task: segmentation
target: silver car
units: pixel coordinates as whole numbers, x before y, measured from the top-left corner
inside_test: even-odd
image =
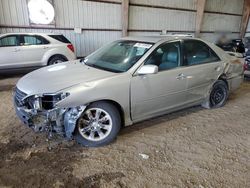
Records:
[[[92,147],[105,145],[114,140],[122,126],[127,126],[137,122],[181,109],[196,105],[201,105],[207,108],[216,108],[224,105],[230,92],[238,88],[243,80],[243,67],[238,59],[227,54],[222,50],[214,45],[199,39],[180,37],[130,37],[119,40],[105,46],[83,59],[42,68],[26,75],[18,81],[14,95],[14,102],[17,114],[23,123],[37,131],[55,132],[69,138],[74,138],[83,145]]]
[[[39,67],[60,63],[65,61],[74,60],[76,59],[76,54],[75,56],[74,48],[70,41],[62,35],[56,34],[31,33],[8,33],[0,35],[0,72],[8,72],[21,69],[33,69]]]

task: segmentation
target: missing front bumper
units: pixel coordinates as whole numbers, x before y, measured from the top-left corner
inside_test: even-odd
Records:
[[[32,109],[28,109],[24,107],[19,107],[15,105],[16,114],[23,123],[34,130],[36,132],[52,132],[52,131],[71,139],[73,135],[76,125],[78,119],[81,115],[84,110],[85,110],[86,106],[80,106],[72,108],[56,108],[51,110],[43,111],[39,111]]]

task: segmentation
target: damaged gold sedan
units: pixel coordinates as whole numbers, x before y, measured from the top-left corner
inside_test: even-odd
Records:
[[[236,57],[232,57],[211,43],[198,39],[174,36],[161,36],[157,37],[130,37],[119,40],[105,46],[83,59],[42,68],[26,75],[18,81],[14,94],[14,102],[17,114],[21,121],[38,132],[40,131],[55,132],[70,139],[74,138],[83,145],[92,147],[105,145],[114,140],[122,126],[127,126],[140,121],[195,105],[201,105],[207,108],[216,108],[224,105],[230,93],[239,87],[243,79],[243,66]]]

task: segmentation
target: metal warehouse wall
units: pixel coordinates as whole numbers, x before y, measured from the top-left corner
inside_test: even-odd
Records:
[[[203,19],[201,31],[202,31],[201,37],[208,40],[212,41],[216,41],[219,35],[219,34],[214,33],[214,31],[216,32],[220,31],[233,32],[228,37],[235,38],[239,37],[240,31],[240,25],[241,23],[243,10],[244,0],[207,0],[205,8],[204,18]]]
[[[176,1],[170,0],[130,0],[130,5],[129,28],[129,35],[141,35],[145,34],[146,35],[159,34],[163,30],[171,31],[176,32],[194,32],[195,28],[196,4],[196,0],[174,0]]]
[[[250,37],[250,20],[249,18],[248,26],[247,27],[245,36],[248,37]]]
[[[0,0],[0,33],[15,32],[44,32],[49,33],[51,32],[64,34],[73,43],[77,50],[77,56],[85,56],[97,49],[103,44],[121,37],[121,5],[120,1],[116,0],[111,3],[76,0],[54,0],[55,14],[55,28],[35,29],[30,28],[27,5],[27,0]],[[76,27],[83,28],[82,34],[78,34],[74,33],[74,28]]]
[[[130,35],[154,35],[158,34],[162,30],[166,30],[170,32],[183,33],[195,33],[196,0],[130,0],[130,10],[129,27]],[[244,0],[207,0],[206,3],[204,17],[202,22],[201,33],[201,37],[212,42],[216,41],[220,35],[221,32],[229,32],[228,36],[234,38],[239,37],[242,15]]]
[[[54,29],[44,25],[43,28],[31,28],[28,16],[27,4],[27,0],[0,0],[0,33],[13,32],[52,32],[61,33],[70,39],[77,49],[77,56],[86,56],[105,43],[120,38],[122,35],[121,0],[101,0],[107,2],[101,2],[97,0],[53,0],[56,14]],[[158,35],[162,30],[166,30],[170,32],[191,33],[195,33],[196,5],[196,0],[130,0],[129,11],[129,35]],[[229,36],[235,38],[239,37],[240,26],[241,22],[244,0],[207,0],[205,7],[205,11],[201,28],[201,37],[213,42],[217,40],[219,31],[223,31],[230,32]],[[82,28],[82,34],[77,34],[73,32],[75,27]],[[248,32],[250,32],[250,26],[248,26]]]

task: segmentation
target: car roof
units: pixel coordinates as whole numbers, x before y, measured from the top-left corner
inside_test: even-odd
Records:
[[[121,39],[124,40],[129,40],[143,42],[152,43],[156,43],[162,41],[170,41],[180,39],[178,40],[185,39],[189,39],[187,38],[195,39],[197,38],[194,38],[190,35],[156,35],[154,36],[139,36],[125,37]]]

